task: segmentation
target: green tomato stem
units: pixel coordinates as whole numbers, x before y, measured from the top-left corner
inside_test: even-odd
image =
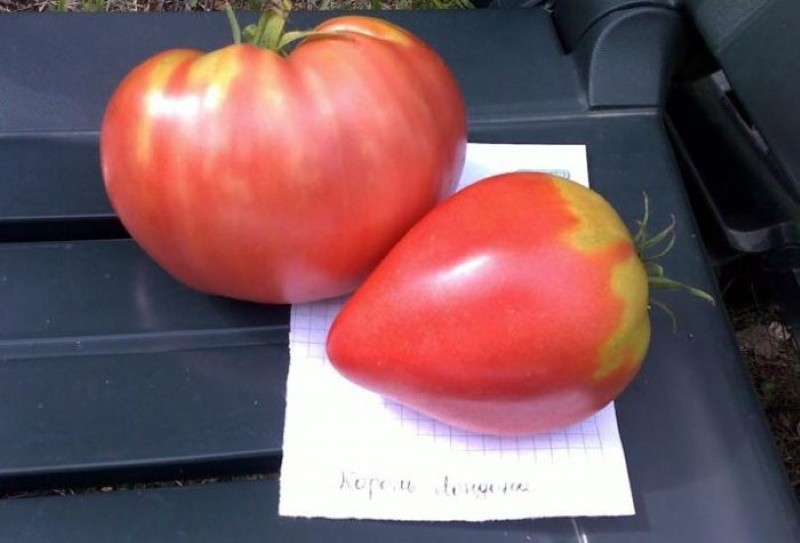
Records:
[[[242,36],[241,28],[239,24],[235,14],[229,2],[226,2],[225,6],[225,10],[231,30],[233,36],[233,40],[234,44],[241,44],[241,40]]]
[[[235,44],[247,43],[286,56],[286,47],[295,42],[310,37],[327,37],[346,38],[345,34],[337,32],[321,32],[313,30],[295,31],[284,31],[292,7],[290,2],[284,1],[281,8],[276,7],[264,11],[260,16],[256,24],[251,24],[242,29],[230,4],[226,3],[225,9]]]
[[[279,44],[284,33],[284,29],[287,18],[281,13],[268,17],[263,46],[268,49],[273,51],[280,52]]]
[[[665,270],[657,260],[669,253],[674,246],[676,238],[675,228],[677,224],[673,215],[670,225],[660,232],[652,236],[648,235],[647,230],[648,222],[650,217],[649,200],[645,192],[644,197],[644,211],[642,220],[638,221],[639,228],[634,237],[634,241],[638,255],[644,266],[648,277],[648,283],[651,290],[683,290],[694,296],[704,300],[714,305],[715,301],[711,295],[700,289],[665,276]],[[665,309],[664,303],[651,300],[652,304]],[[654,254],[650,254],[651,251],[666,243],[665,246]]]

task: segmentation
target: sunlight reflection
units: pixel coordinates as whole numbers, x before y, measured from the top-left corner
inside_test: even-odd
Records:
[[[441,282],[461,281],[473,274],[491,261],[491,256],[487,254],[481,254],[463,261],[441,273],[438,278]]]
[[[147,98],[147,107],[149,115],[157,117],[174,117],[189,118],[195,116],[200,108],[201,102],[199,97],[195,96],[184,96],[174,97],[166,96],[160,93],[151,93]]]

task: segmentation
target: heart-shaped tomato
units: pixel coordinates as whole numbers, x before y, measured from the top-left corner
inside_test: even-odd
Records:
[[[348,379],[442,421],[474,431],[496,434],[534,433],[575,423],[596,412],[616,397],[637,374],[649,345],[648,277],[629,232],[613,208],[598,193],[565,179],[538,173],[512,173],[483,180],[450,197],[417,223],[386,257],[342,309],[330,331],[326,348],[332,364]]]

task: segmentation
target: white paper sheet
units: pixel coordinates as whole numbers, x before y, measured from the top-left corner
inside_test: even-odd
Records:
[[[279,514],[286,516],[410,520],[459,520],[476,521],[560,516],[631,515],[635,512],[613,404],[580,424],[555,432],[516,437],[479,435],[452,428],[348,382],[334,370],[325,357],[326,332],[344,300],[333,300],[291,307],[290,357],[280,490]],[[491,174],[518,170],[548,170],[589,184],[584,145],[510,145],[470,144],[460,188]]]

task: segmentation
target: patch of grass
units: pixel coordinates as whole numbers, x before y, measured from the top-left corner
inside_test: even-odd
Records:
[[[225,0],[0,0],[0,12],[25,11],[89,12],[98,11],[119,11],[134,12],[167,11],[179,12],[194,11],[221,11],[225,9]],[[468,9],[474,7],[470,0],[297,0],[294,4],[294,9],[299,11],[339,9],[352,10],[405,9]],[[259,11],[270,4],[269,0],[229,0],[232,7],[237,10]]]

